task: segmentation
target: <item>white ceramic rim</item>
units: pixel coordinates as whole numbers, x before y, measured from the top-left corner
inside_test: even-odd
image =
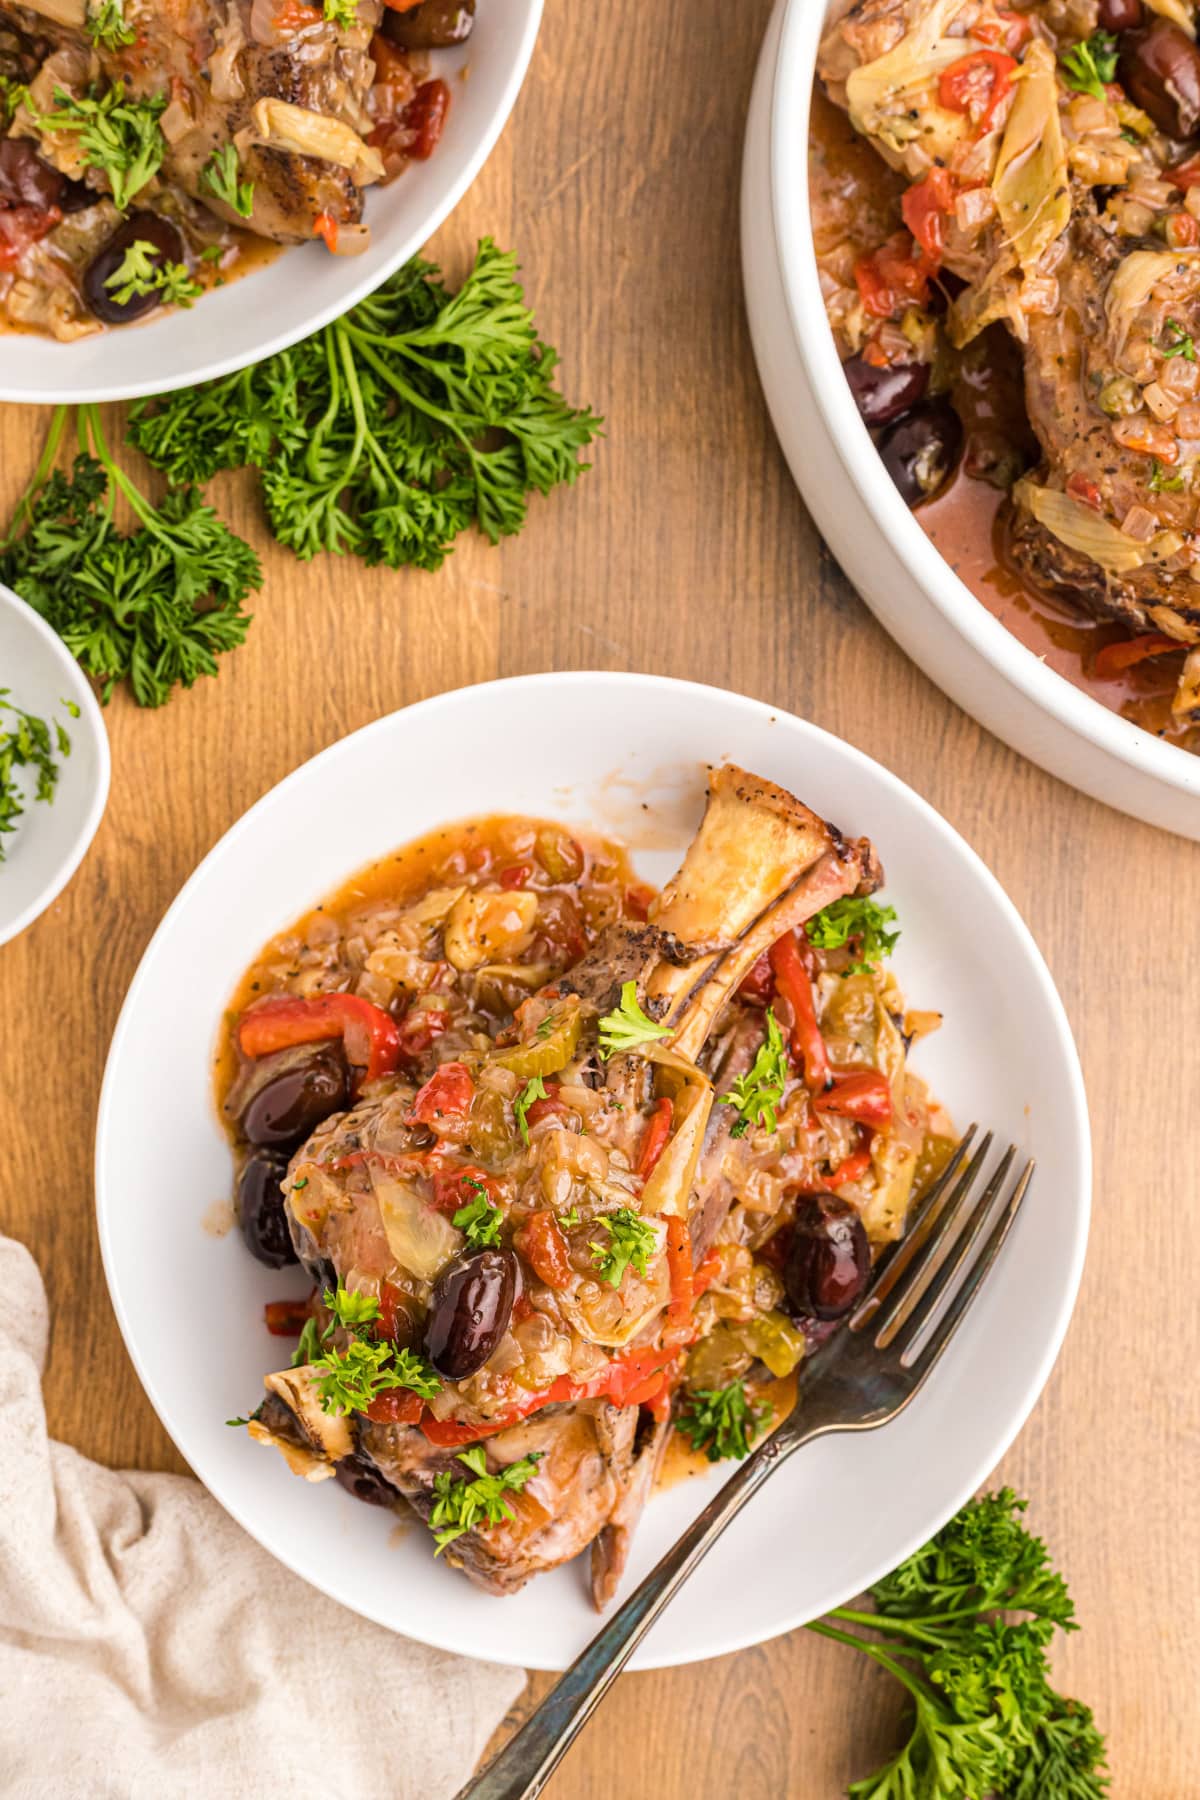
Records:
[[[0,924],[0,945],[9,942],[29,926],[59,896],[79,866],[94,838],[106,806],[111,776],[111,753],[100,707],[86,676],[57,633],[18,595],[0,583],[0,601],[18,609],[32,635],[40,637],[60,667],[66,696],[78,705],[94,742],[99,774],[88,809],[69,852],[31,902],[10,921]]]
[[[808,130],[817,52],[827,10],[822,0],[785,0],[771,106],[771,205],[781,273],[793,333],[828,431],[858,497],[885,530],[893,550],[950,627],[1024,695],[1080,737],[1132,767],[1190,795],[1200,792],[1200,757],[1137,729],[1045,664],[982,605],[933,546],[889,479],[842,375],[835,343],[827,323],[813,246],[807,180]]]
[[[132,382],[97,383],[73,389],[69,377],[70,345],[63,346],[63,380],[47,386],[8,393],[0,379],[0,401],[24,405],[101,403],[146,398],[218,378],[264,360],[311,335],[346,312],[381,285],[417,252],[444,222],[474,182],[507,123],[526,76],[542,18],[544,0],[527,0],[528,15],[501,97],[475,147],[459,175],[425,217],[420,227],[401,239],[382,265],[348,283],[336,298],[317,308],[308,320],[263,339],[253,353],[219,354],[168,379],[157,376]],[[355,266],[351,258],[342,265],[349,271]],[[245,279],[254,282],[253,271]]]
[[[519,676],[448,691],[398,710],[427,717],[450,705],[461,705],[482,690],[501,689],[512,694],[513,716],[531,716],[544,688],[600,684],[626,690],[629,682],[642,689],[648,704],[664,688],[717,700],[721,705],[802,725],[805,732],[830,743],[917,809],[931,833],[951,842],[1007,918],[1023,947],[1047,1008],[1069,1092],[1070,1126],[1080,1150],[1073,1233],[1053,1325],[1025,1394],[985,1456],[938,1504],[939,1524],[945,1522],[987,1478],[1024,1425],[1045,1386],[1069,1325],[1083,1270],[1091,1211],[1092,1162],[1090,1128],[1082,1071],[1068,1019],[1049,970],[1025,922],[989,867],[937,811],[889,770],[846,741],[783,709],[714,686],[631,672],[577,671]],[[163,930],[209,867],[228,856],[255,826],[257,815],[316,765],[334,763],[348,755],[348,746],[381,734],[395,713],[352,732],[301,765],[253,804],[204,857],[164,915],[134,974],[112,1037],[98,1107],[94,1161],[98,1236],[109,1294],[126,1349],[158,1418],[185,1460],[190,1458],[167,1422],[168,1409],[132,1340],[106,1222],[102,1175],[107,1154],[110,1087],[131,1017],[151,976],[155,947]],[[672,1667],[748,1648],[798,1627],[852,1597],[833,1588],[815,1609],[797,1611],[769,1631],[731,1632],[718,1648],[631,1657],[631,1669]],[[188,1465],[230,1515],[278,1561],[339,1604],[346,1604],[334,1586],[285,1556],[205,1476],[201,1457]],[[861,1592],[922,1545],[932,1533],[925,1529],[901,1540],[900,1547],[873,1565]],[[492,1650],[489,1659],[516,1667],[558,1669],[565,1665],[514,1652],[511,1656]],[[461,1639],[424,1628],[419,1641],[455,1654],[464,1654]],[[361,1611],[390,1630],[397,1627],[382,1611]]]

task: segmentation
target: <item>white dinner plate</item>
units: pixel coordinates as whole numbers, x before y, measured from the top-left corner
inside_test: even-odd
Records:
[[[108,329],[66,345],[33,333],[0,333],[0,401],[58,403],[131,399],[183,387],[239,369],[291,345],[348,310],[418,252],[467,191],[490,154],[512,110],[526,74],[541,19],[543,0],[482,0],[471,37],[460,47],[432,52],[433,74],[448,81],[452,95],[443,135],[428,161],[410,164],[393,184],[366,190],[364,219],[371,229],[371,244],[362,255],[333,257],[318,243],[288,249],[268,264],[207,294],[191,308],[158,312],[139,324]]]
[[[262,1325],[263,1301],[303,1293],[302,1273],[265,1271],[234,1234],[213,1238],[203,1221],[232,1185],[232,1158],[215,1113],[210,1082],[219,1023],[241,973],[266,940],[373,858],[445,822],[504,810],[545,815],[625,837],[640,875],[659,883],[672,871],[702,813],[705,763],[731,758],[785,786],[849,834],[869,834],[880,851],[903,932],[894,963],[911,1005],[944,1010],[945,1024],[913,1057],[960,1125],[980,1118],[1039,1161],[1036,1181],[990,1284],[943,1363],[913,1405],[886,1429],[816,1442],[784,1468],[729,1530],[633,1658],[635,1668],[678,1664],[735,1650],[792,1628],[857,1593],[924,1541],[988,1475],[1036,1401],[1066,1329],[1082,1267],[1089,1209],[1090,1149],[1082,1078],[1068,1023],[1044,962],[1015,909],[980,860],[928,804],[868,757],[804,721],[761,703],[710,688],[627,673],[532,676],[453,692],[383,718],[313,758],[252,807],[202,862],[162,921],[133,980],[111,1046],[100,1104],[96,1153],[98,1228],[116,1316],[147,1393],[184,1457],[225,1507],[282,1562],[351,1609],[424,1642],[484,1659],[561,1669],[596,1630],[580,1563],[538,1578],[511,1599],[488,1597],[433,1557],[429,1533],[355,1500],[333,1482],[311,1487],[223,1421],[256,1405],[263,1375],[287,1359]],[[624,1591],[651,1567],[727,1474],[720,1468],[652,1499],[638,1535]]]

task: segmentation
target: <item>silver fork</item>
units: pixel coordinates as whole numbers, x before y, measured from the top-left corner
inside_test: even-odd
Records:
[[[775,1433],[759,1445],[586,1648],[486,1770],[461,1789],[455,1800],[534,1800],[651,1625],[731,1521],[766,1479],[801,1446],[829,1432],[872,1430],[896,1417],[917,1393],[960,1326],[1006,1239],[1035,1169],[1032,1161],[1008,1184],[1017,1149],[1010,1145],[977,1200],[971,1199],[994,1139],[989,1131],[968,1158],[978,1127],[969,1127],[904,1238],[876,1267],[869,1286],[842,1329],[804,1365],[799,1403]]]

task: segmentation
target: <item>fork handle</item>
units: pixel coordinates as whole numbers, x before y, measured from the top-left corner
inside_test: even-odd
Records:
[[[728,1525],[777,1465],[818,1430],[779,1443],[768,1437],[737,1470],[630,1597],[618,1609],[520,1729],[479,1776],[460,1790],[455,1800],[534,1800],[651,1625]]]

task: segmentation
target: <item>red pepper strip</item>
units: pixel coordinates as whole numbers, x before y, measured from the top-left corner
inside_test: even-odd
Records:
[[[367,1409],[366,1416],[374,1422],[389,1423],[418,1424],[424,1404],[420,1396],[410,1390],[394,1389],[377,1396]]]
[[[779,992],[788,1000],[792,1014],[790,1047],[793,1060],[802,1066],[805,1083],[813,1095],[823,1093],[830,1083],[830,1067],[827,1050],[818,1025],[812,984],[793,933],[789,932],[772,947],[769,953]]]
[[[647,1126],[640,1149],[636,1172],[644,1181],[648,1179],[658,1162],[669,1139],[673,1118],[673,1102],[668,1098],[661,1098],[656,1103],[655,1109]]]
[[[774,982],[768,953],[764,952],[754,963],[738,988],[739,997],[752,1004],[766,1006],[774,995]]]
[[[421,1430],[431,1443],[445,1447],[474,1442],[503,1430],[548,1405],[607,1396],[618,1408],[637,1403],[634,1396],[648,1384],[650,1377],[663,1371],[679,1356],[679,1344],[661,1349],[629,1352],[613,1359],[593,1377],[580,1383],[561,1375],[547,1388],[528,1395],[519,1405],[484,1423],[475,1424],[451,1420],[440,1420],[427,1413],[421,1421]]]
[[[474,1084],[469,1072],[461,1062],[447,1062],[439,1066],[416,1094],[410,1113],[412,1119],[435,1128],[442,1119],[449,1117],[462,1118],[468,1113],[474,1093]]]
[[[482,1168],[467,1164],[444,1170],[432,1171],[433,1194],[431,1203],[437,1211],[450,1215],[479,1198],[481,1188],[491,1204],[496,1204],[496,1190],[493,1182]]]
[[[910,187],[902,197],[901,208],[904,220],[925,257],[930,273],[935,272],[942,262],[945,251],[945,220],[953,209],[956,186],[954,177],[944,168],[934,167],[922,181]]]
[[[531,865],[527,863],[518,863],[505,869],[500,873],[499,880],[500,886],[507,891],[524,888],[532,873]]]
[[[938,84],[939,103],[948,110],[968,115],[976,122],[980,136],[991,128],[996,113],[1013,86],[1013,74],[1018,66],[1014,58],[998,50],[986,49],[962,57],[942,71]]]
[[[1111,678],[1149,658],[1169,652],[1185,650],[1186,646],[1165,634],[1149,633],[1129,639],[1119,640],[1104,647],[1097,653],[1093,666],[1095,675],[1102,679]]]
[[[264,1318],[267,1329],[272,1335],[290,1337],[299,1336],[309,1315],[309,1300],[278,1300],[264,1304]]]
[[[297,1045],[342,1037],[348,1061],[364,1069],[364,1080],[369,1082],[396,1069],[400,1048],[397,1027],[388,1013],[360,996],[338,992],[304,998],[289,996],[270,997],[256,1003],[242,1016],[238,1030],[239,1046],[246,1056],[255,1058]]]
[[[850,1118],[876,1129],[885,1129],[892,1124],[893,1110],[890,1086],[882,1073],[876,1070],[834,1069],[832,1073],[834,1085],[828,1092],[813,1099],[816,1113],[828,1113]]]
[[[1170,180],[1175,187],[1185,192],[1193,186],[1200,186],[1200,155],[1194,155],[1182,163],[1164,169],[1164,177]]]
[[[693,1279],[693,1295],[697,1299],[710,1287],[720,1271],[722,1259],[716,1248],[710,1250],[694,1272]]]
[[[555,1291],[563,1291],[571,1285],[573,1276],[566,1239],[554,1214],[546,1210],[536,1210],[516,1234],[516,1246],[529,1262],[541,1281]]]
[[[666,1220],[667,1232],[666,1246],[670,1286],[669,1319],[673,1324],[690,1321],[695,1298],[695,1291],[690,1234],[686,1219],[672,1215]]]
[[[856,262],[853,272],[865,310],[874,318],[889,319],[906,303],[922,305],[928,297],[928,267],[923,255],[914,255],[910,233],[902,231],[894,235],[870,255],[862,257]]]
[[[868,1172],[871,1161],[870,1147],[871,1135],[869,1128],[860,1126],[860,1142],[857,1148],[838,1165],[827,1178],[826,1185],[831,1189],[836,1189],[851,1181],[859,1179]]]

